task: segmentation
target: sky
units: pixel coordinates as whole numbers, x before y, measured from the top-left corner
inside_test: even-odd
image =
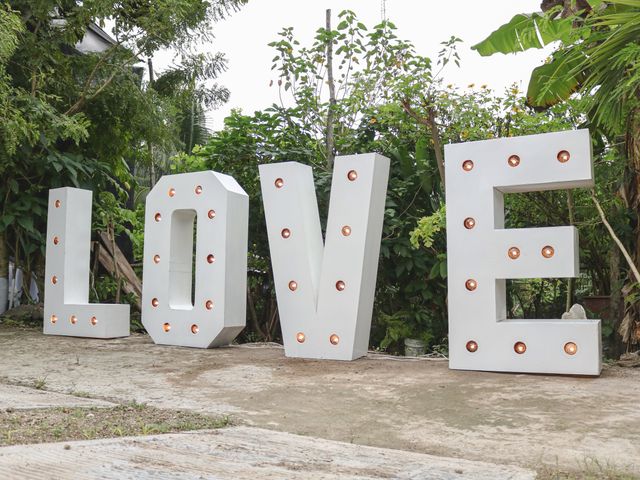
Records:
[[[232,108],[240,108],[246,115],[267,107],[277,101],[277,89],[268,87],[270,80],[277,80],[271,69],[271,60],[276,55],[268,43],[277,39],[277,33],[284,27],[292,26],[302,44],[310,45],[317,29],[325,24],[325,9],[331,8],[335,26],[338,13],[345,9],[353,10],[362,22],[371,27],[382,20],[381,0],[251,0],[240,11],[214,25],[215,40],[205,48],[226,53],[229,69],[219,76],[219,83],[230,89],[231,95],[229,102],[221,108],[207,113],[209,127],[214,130],[221,129],[225,118]],[[464,40],[457,49],[461,57],[461,68],[452,66],[445,71],[444,81],[466,89],[469,84],[485,85],[499,92],[516,82],[522,89],[526,89],[531,70],[542,63],[552,49],[533,50],[517,54],[482,57],[470,49],[472,45],[482,40],[501,25],[507,22],[516,14],[539,11],[540,0],[494,0],[481,2],[477,0],[386,0],[386,15],[397,27],[397,37],[413,42],[418,54],[428,56],[435,61],[442,42],[454,35]],[[154,56],[154,69],[160,71],[171,63],[172,55],[168,52]]]

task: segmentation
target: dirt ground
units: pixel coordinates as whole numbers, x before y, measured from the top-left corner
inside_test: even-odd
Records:
[[[157,346],[145,335],[110,341],[44,336],[37,330],[0,327],[0,382],[35,386],[52,391],[84,395],[120,402],[138,402],[161,408],[182,409],[218,415],[230,415],[234,423],[352,443],[533,468],[540,471],[550,467],[565,470],[583,470],[586,464],[595,462],[619,472],[640,475],[640,370],[607,366],[598,378],[449,371],[446,361],[384,359],[372,356],[352,362],[315,361],[285,358],[282,349],[271,347],[233,347],[211,350]]]

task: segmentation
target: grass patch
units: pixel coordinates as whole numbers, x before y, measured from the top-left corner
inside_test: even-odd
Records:
[[[9,410],[0,412],[0,446],[79,440],[171,433],[185,431],[222,428],[230,424],[229,417],[213,417],[192,412],[161,409],[135,403],[108,408],[69,408],[65,407],[45,409]]]
[[[627,473],[613,465],[609,464],[605,464],[594,459],[589,459],[579,463],[579,471],[567,471],[557,467],[545,466],[538,470],[537,480],[636,480],[640,479],[637,475]]]

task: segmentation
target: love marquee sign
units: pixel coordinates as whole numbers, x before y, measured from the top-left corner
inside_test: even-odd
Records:
[[[503,193],[538,191],[593,186],[593,172],[590,139],[587,129],[446,145],[446,179],[450,369],[595,375],[601,371],[600,320],[507,320],[505,279],[551,277],[574,277],[578,275],[578,236],[575,227],[504,229]],[[336,157],[326,232],[323,240],[311,167],[294,162],[260,165],[259,171],[285,354],[290,357],[353,360],[367,354],[390,161],[377,153]],[[205,348],[230,344],[245,326],[249,197],[231,176],[207,171],[163,176],[146,199],[142,322],[155,343]],[[113,339],[129,335],[129,305],[89,304],[89,278],[91,191],[61,187],[50,191],[47,230],[44,334]]]

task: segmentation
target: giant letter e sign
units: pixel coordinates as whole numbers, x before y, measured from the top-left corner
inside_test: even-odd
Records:
[[[573,277],[578,275],[578,251],[577,230],[573,227],[504,229],[503,194],[589,186],[593,185],[590,138],[587,130],[580,130],[448,145],[445,150],[446,160],[447,232],[450,369],[598,375],[601,369],[600,320],[510,320],[506,318],[506,300],[505,279],[547,277]]]

